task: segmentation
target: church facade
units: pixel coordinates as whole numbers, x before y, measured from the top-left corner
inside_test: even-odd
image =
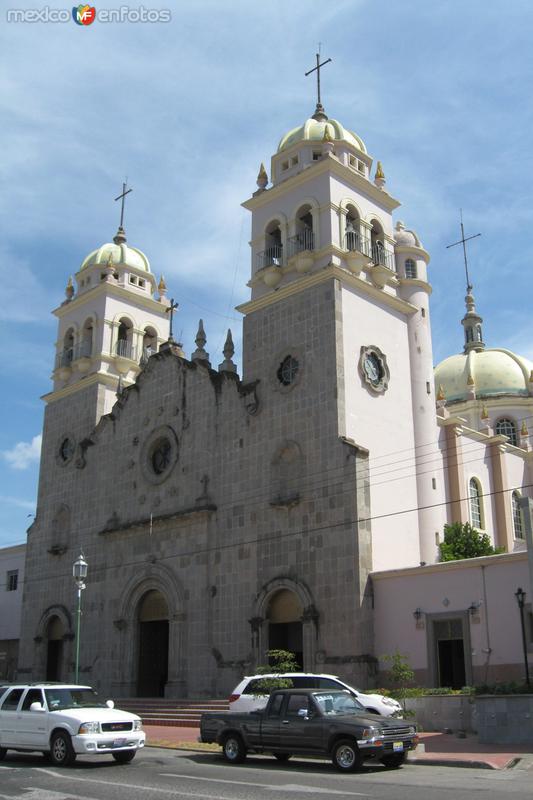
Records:
[[[445,522],[471,520],[509,553],[526,551],[522,496],[531,495],[531,463],[527,420],[533,412],[533,364],[506,351],[485,349],[472,295],[468,292],[464,352],[438,366],[434,385],[427,254],[417,234],[392,218],[400,203],[388,193],[381,164],[374,165],[361,139],[318,107],[312,117],[283,136],[271,162],[271,181],[262,165],[254,194],[243,204],[252,215],[250,300],[238,308],[243,315],[242,377],[237,374],[229,331],[221,365],[210,364],[202,321],[190,359],[168,333],[172,313],[164,280],[156,281],[145,254],[128,244],[124,230],[85,258],[58,309],[57,359],[46,404],[37,514],[28,537],[18,677],[64,679],[72,675],[76,622],[72,563],[82,551],[91,571],[83,597],[80,679],[116,696],[202,697],[227,694],[243,674],[252,672],[270,648],[292,649],[304,670],[337,673],[358,686],[375,683],[382,648],[398,644],[377,631],[374,585],[384,585],[390,572],[430,569],[437,560]],[[421,680],[435,680],[427,664],[419,669]]]

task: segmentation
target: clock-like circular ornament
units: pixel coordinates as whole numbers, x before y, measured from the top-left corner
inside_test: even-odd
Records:
[[[361,346],[359,365],[359,371],[364,383],[371,391],[381,394],[387,390],[390,378],[390,373],[387,364],[387,360],[385,355],[377,346]]]

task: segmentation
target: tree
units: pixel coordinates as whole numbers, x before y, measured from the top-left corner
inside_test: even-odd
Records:
[[[440,545],[440,561],[442,562],[472,558],[481,556],[492,555],[504,552],[504,548],[494,548],[488,535],[480,533],[468,523],[455,522],[454,524],[444,526],[444,541]]]
[[[267,651],[267,655],[269,659],[269,664],[257,668],[257,674],[267,674],[276,673],[276,675],[299,671],[300,667],[294,654],[289,651],[278,649],[272,649]],[[292,688],[293,682],[288,678],[273,677],[260,680],[257,685],[260,694],[269,694],[275,689]]]
[[[403,698],[406,684],[412,682],[414,678],[414,672],[409,663],[408,657],[402,654],[397,649],[393,654],[382,656],[382,660],[389,663],[390,667],[388,671],[389,680],[395,689],[395,695],[399,698]]]

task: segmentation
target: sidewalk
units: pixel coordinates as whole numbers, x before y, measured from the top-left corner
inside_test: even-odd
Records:
[[[413,764],[498,769],[507,769],[526,762],[533,766],[533,745],[512,745],[480,744],[474,734],[462,739],[453,734],[435,733],[420,733],[420,747],[413,753],[409,754],[409,762]],[[220,748],[216,745],[198,744],[199,727],[154,726],[144,725],[148,746],[211,752],[219,752]]]

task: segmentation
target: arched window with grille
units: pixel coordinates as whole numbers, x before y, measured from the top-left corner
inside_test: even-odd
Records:
[[[513,420],[506,418],[502,418],[497,421],[495,429],[497,435],[506,435],[509,439],[509,443],[515,446],[519,445],[518,444],[517,427]]]
[[[471,519],[471,525],[477,529],[484,529],[484,519],[482,499],[482,492],[480,482],[475,478],[471,478],[469,482],[470,515]]]
[[[514,537],[517,539],[524,539],[524,530],[522,512],[520,505],[520,493],[515,490],[512,494],[512,511],[513,521]]]

